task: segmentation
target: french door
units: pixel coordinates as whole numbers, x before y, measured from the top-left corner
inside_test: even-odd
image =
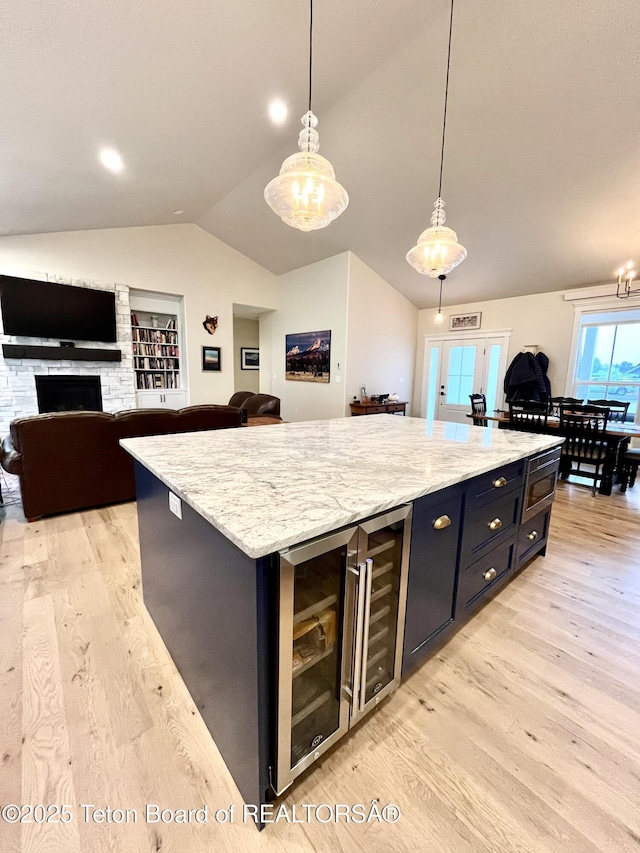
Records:
[[[464,336],[463,332],[456,335],[425,338],[424,370],[422,396],[422,412],[428,419],[432,419],[469,424],[470,401],[469,395],[473,393],[484,393],[487,399],[487,408],[489,412],[501,406],[503,399],[503,381],[507,363],[508,346],[510,334],[506,332],[494,332],[486,335]]]

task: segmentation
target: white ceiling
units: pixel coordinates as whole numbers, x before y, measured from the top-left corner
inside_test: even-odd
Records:
[[[319,118],[321,153],[330,159],[351,200],[348,210],[325,230],[305,234],[284,226],[263,201],[263,186],[277,173],[284,157],[294,152],[307,97],[308,0],[165,0],[142,3],[119,0],[3,0],[0,22],[4,45],[0,55],[0,234],[16,234],[193,221],[278,274],[350,249],[420,308],[437,303],[437,283],[414,272],[403,258],[428,223],[437,189],[450,0],[314,0],[314,109]],[[621,261],[640,258],[640,4],[635,0],[537,0],[533,2],[456,0],[443,192],[450,224],[470,254],[445,283],[445,305],[608,281]],[[97,164],[99,147],[114,146],[125,159],[126,171],[115,177]],[[289,122],[276,128],[266,114],[273,96],[282,96],[291,108]]]

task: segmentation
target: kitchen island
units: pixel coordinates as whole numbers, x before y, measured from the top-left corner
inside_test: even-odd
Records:
[[[146,604],[245,800],[258,805],[282,790],[398,684],[399,680],[535,554],[544,553],[557,467],[559,438],[387,415],[286,424],[251,430],[232,430],[128,439],[120,443],[135,457],[143,589]],[[527,501],[525,468],[532,458],[550,481],[544,497]]]

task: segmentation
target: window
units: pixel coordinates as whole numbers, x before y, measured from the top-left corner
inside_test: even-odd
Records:
[[[575,378],[572,392],[573,396],[584,399],[607,399],[618,402],[630,402],[626,420],[633,421],[636,414],[640,389],[640,309],[581,314]]]

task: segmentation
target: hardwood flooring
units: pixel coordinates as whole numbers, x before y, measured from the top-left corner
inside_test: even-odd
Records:
[[[396,824],[322,822],[270,824],[263,833],[240,821],[242,801],[141,600],[135,504],[129,504],[26,523],[15,505],[0,512],[0,804],[71,804],[70,822],[9,824],[0,820],[1,853],[102,853],[233,851],[428,851],[432,853],[556,853],[640,853],[640,488],[593,499],[587,487],[560,483],[547,557],[535,560],[441,650],[288,792],[284,804],[398,804],[402,815]],[[148,802],[168,809],[209,807],[208,824],[144,823],[144,807]],[[128,823],[97,822],[81,804],[130,810]],[[216,823],[215,810],[235,806],[235,823]]]

